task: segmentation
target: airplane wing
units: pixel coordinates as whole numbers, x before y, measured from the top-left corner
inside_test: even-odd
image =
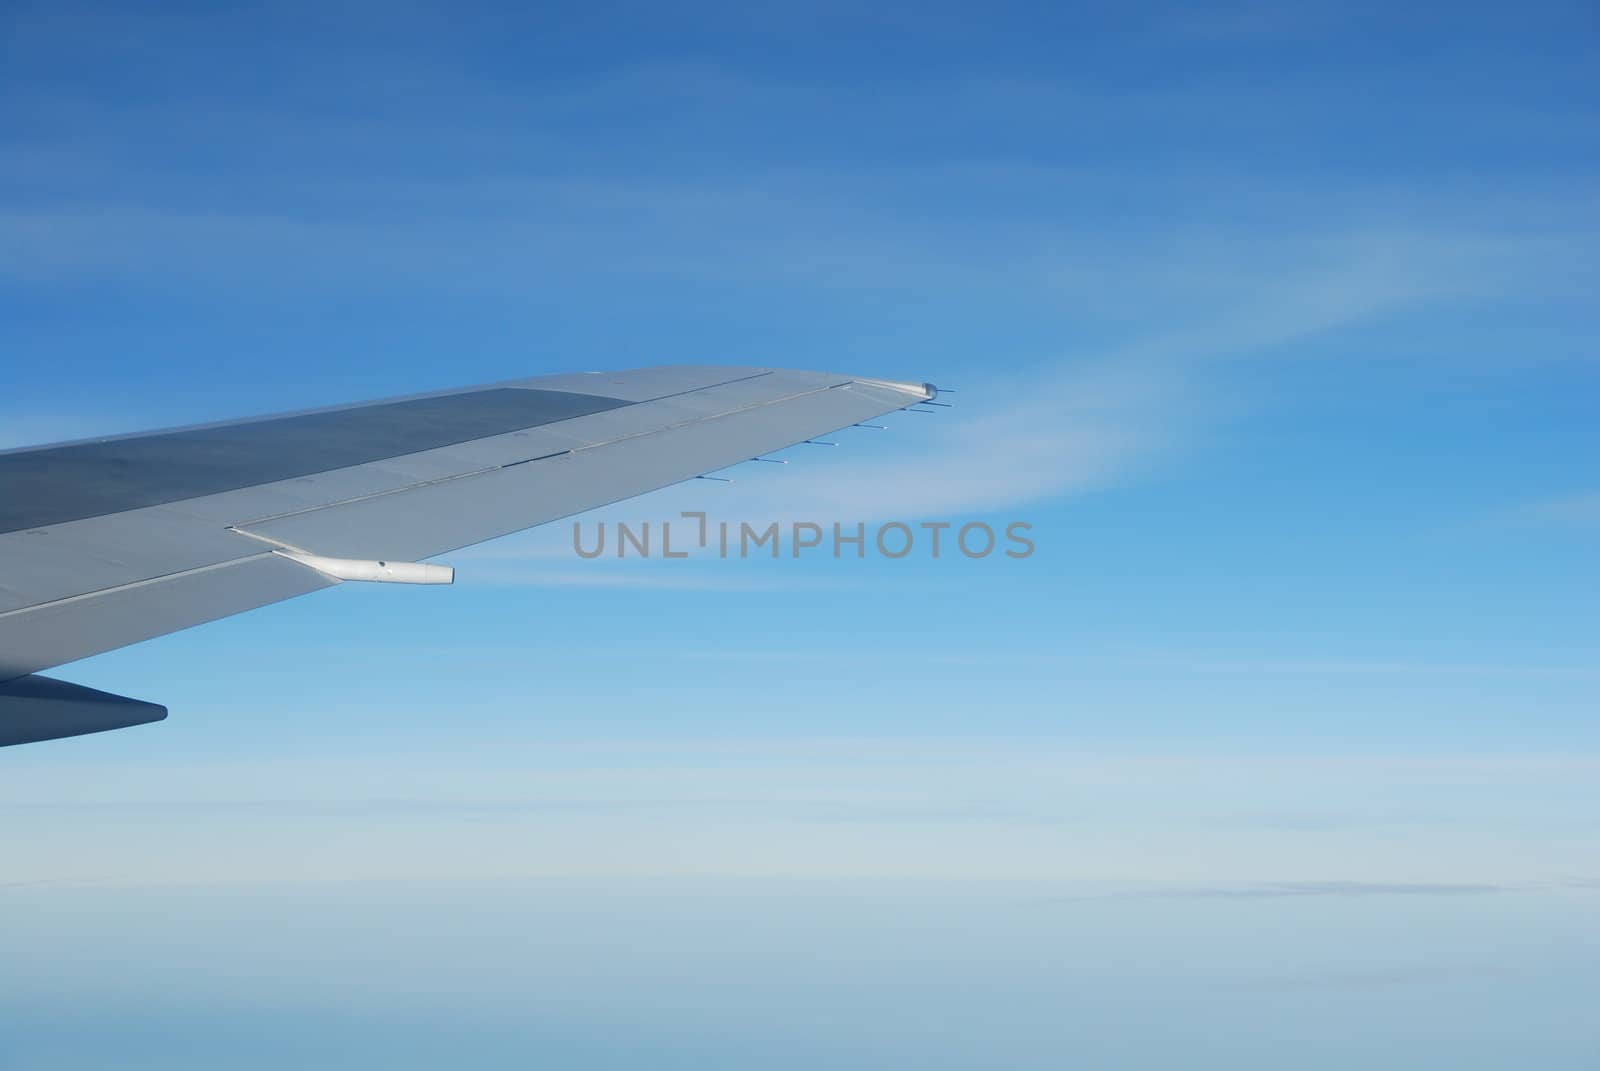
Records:
[[[37,675],[40,670],[354,579],[446,580],[449,569],[419,564],[423,559],[670,485],[889,412],[932,401],[938,389],[922,384],[756,367],[665,366],[618,372],[550,376],[354,405],[151,433],[0,452],[0,747],[160,720],[166,708]]]

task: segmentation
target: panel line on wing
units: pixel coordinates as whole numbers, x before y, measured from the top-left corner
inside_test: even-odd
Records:
[[[261,553],[174,572],[110,587],[102,588],[58,599],[0,612],[0,620],[6,620],[43,610],[168,582],[174,580],[227,569],[273,556],[272,550]]]
[[[482,475],[518,465],[559,457],[572,451],[562,450],[503,464],[486,466],[468,471],[402,485],[348,498],[255,518],[227,526],[231,530],[238,531],[249,525],[265,523],[336,506],[341,506],[398,493],[420,489],[435,485]]]
[[[362,495],[275,514],[260,516],[228,526],[230,530],[253,535],[245,530],[252,526],[270,523],[302,515],[479,476],[524,464],[568,456],[717,420],[851,385],[854,381],[847,381],[799,391],[790,394],[741,405],[715,413],[698,416],[656,427],[533,457],[385,489]],[[643,406],[649,402],[634,403]],[[684,394],[698,393],[690,390]]]

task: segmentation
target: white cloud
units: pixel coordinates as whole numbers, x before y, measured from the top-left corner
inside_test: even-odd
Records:
[[[883,418],[890,432],[844,430],[833,436],[840,449],[796,448],[787,467],[767,471],[733,470],[737,483],[712,506],[701,486],[608,508],[583,519],[586,524],[676,516],[677,508],[715,509],[717,517],[763,525],[771,521],[864,522],[964,516],[1025,508],[1044,501],[1112,486],[1171,459],[1233,413],[1211,381],[1222,364],[1292,352],[1294,344],[1422,302],[1468,293],[1483,285],[1481,266],[1490,248],[1474,241],[1371,235],[1307,243],[1300,266],[1280,265],[1284,246],[1253,244],[1209,261],[1195,255],[1186,271],[1228,278],[1227,285],[1209,282],[1210,307],[1151,317],[1157,326],[1134,332],[1123,344],[1023,371],[978,371],[947,399],[956,406],[933,415],[901,414]],[[567,527],[562,523],[559,545],[544,535],[505,542],[488,554],[504,557],[555,557],[565,553]]]
[[[1512,516],[1521,521],[1560,527],[1590,528],[1600,526],[1600,491],[1584,491],[1549,497],[1521,505],[1512,511]]]
[[[988,740],[562,740],[504,737],[446,751],[188,762],[169,767],[84,760],[60,751],[16,765],[0,788],[0,812],[9,816],[5,881],[127,884],[380,878],[585,876],[1023,879],[1171,884],[1174,889],[1287,890],[1283,895],[1408,887],[1563,885],[1592,875],[1573,872],[1574,859],[1596,858],[1598,832],[1574,813],[1573,801],[1591,795],[1600,761],[1593,756],[1231,756],[1088,753],[1057,742]]]

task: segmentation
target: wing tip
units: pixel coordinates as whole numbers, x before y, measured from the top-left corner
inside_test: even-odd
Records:
[[[938,396],[939,388],[931,382],[915,382],[868,378],[858,378],[854,381],[869,386],[878,387],[910,395],[917,401],[928,401]]]

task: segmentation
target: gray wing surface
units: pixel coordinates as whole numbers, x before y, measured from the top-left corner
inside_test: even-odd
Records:
[[[279,551],[325,559],[416,561],[673,484],[936,396],[931,385],[755,367],[667,366],[618,372],[551,376],[371,403],[152,433],[0,452],[0,746],[140,723],[164,716],[164,708],[32,675],[77,659],[338,584],[339,580]]]

